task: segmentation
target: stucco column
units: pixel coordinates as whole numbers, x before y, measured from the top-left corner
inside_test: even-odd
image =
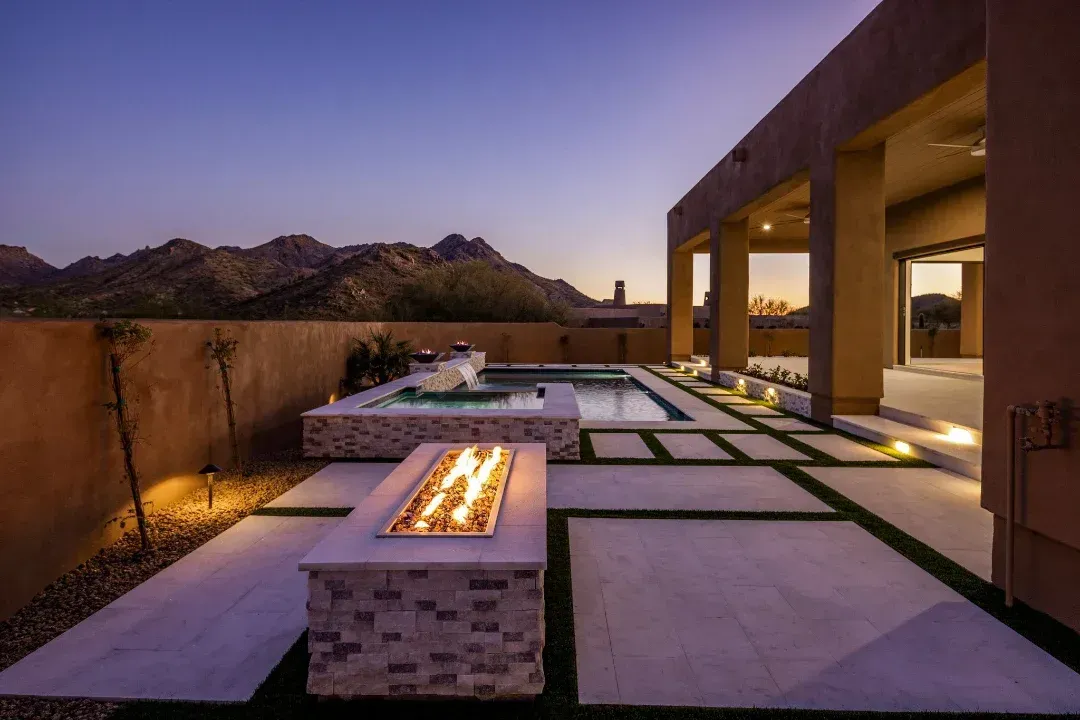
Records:
[[[885,232],[884,171],[885,152],[883,143],[868,150],[836,153],[833,157],[820,158],[811,166],[811,198],[810,259],[811,323],[809,368],[813,418],[827,422],[835,414],[876,414],[883,391],[884,277],[883,273]]]
[[[693,253],[685,251],[669,252],[668,265],[668,362],[689,360],[693,350]]]
[[[984,263],[979,262],[962,263],[961,319],[960,332],[960,357],[978,358],[983,356],[983,339]]]
[[[749,344],[748,305],[749,281],[749,219],[734,222],[721,222],[714,220],[710,227],[710,361],[714,381],[721,370],[737,370],[747,367]]]

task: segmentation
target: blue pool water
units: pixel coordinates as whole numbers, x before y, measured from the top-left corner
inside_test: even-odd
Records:
[[[509,390],[536,387],[537,383],[567,382],[574,386],[577,400],[583,419],[610,421],[632,420],[639,421],[657,421],[686,420],[691,419],[621,370],[519,370],[498,368],[484,370],[479,376],[480,384],[479,390]]]
[[[463,385],[450,392],[421,392],[407,391],[384,400],[374,407],[448,409],[538,409],[543,407],[543,397],[538,394],[538,383],[570,383],[574,386],[582,419],[608,421],[667,421],[692,419],[621,370],[519,370],[498,368],[485,370],[479,374],[480,387],[470,390]]]
[[[497,392],[424,392],[419,394],[409,390],[381,402],[374,407],[449,409],[539,409],[543,407],[543,398],[538,396],[535,388],[531,391]]]

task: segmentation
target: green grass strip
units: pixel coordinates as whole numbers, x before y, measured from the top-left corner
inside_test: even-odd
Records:
[[[251,513],[252,515],[267,516],[310,517],[344,517],[350,514],[354,508],[348,507],[262,507]]]

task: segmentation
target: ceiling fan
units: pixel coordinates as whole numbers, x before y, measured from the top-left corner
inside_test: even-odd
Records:
[[[971,156],[978,157],[985,157],[987,151],[985,127],[980,127],[977,132],[977,136],[974,142],[967,144],[939,143],[928,143],[928,145],[933,147],[952,148],[967,150]],[[951,153],[955,155],[961,153]]]
[[[810,224],[810,207],[808,206],[790,208],[790,211],[780,211],[779,214],[784,216],[788,219],[782,219],[771,222],[764,222],[760,228],[766,232],[775,227],[792,224]]]

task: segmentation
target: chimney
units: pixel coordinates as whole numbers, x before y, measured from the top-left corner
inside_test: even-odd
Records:
[[[614,307],[626,307],[626,303],[625,282],[622,280],[616,280],[615,285],[613,304]]]

